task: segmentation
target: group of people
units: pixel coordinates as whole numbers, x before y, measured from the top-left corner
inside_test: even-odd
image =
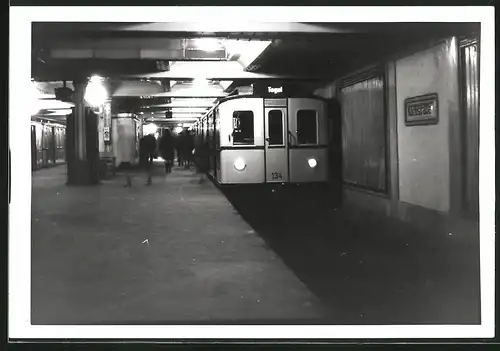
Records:
[[[200,183],[204,181],[204,173],[206,172],[207,154],[207,150],[206,145],[199,145],[195,147],[194,137],[186,130],[182,132],[175,138],[169,129],[165,129],[158,142],[153,134],[149,134],[142,137],[139,144],[139,162],[142,168],[146,170],[147,174],[147,185],[152,185],[152,169],[153,161],[158,155],[162,157],[164,161],[165,171],[168,174],[172,172],[172,168],[174,164],[175,154],[177,155],[178,166],[189,170],[194,160],[199,174],[201,174]],[[130,180],[127,176],[127,186],[129,186]]]
[[[193,151],[195,148],[194,138],[192,134],[191,135],[187,129],[179,134],[176,140],[175,149],[176,147],[178,166],[186,169],[190,169],[191,165],[193,161]]]

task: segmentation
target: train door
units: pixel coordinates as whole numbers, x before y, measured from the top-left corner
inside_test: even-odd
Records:
[[[48,142],[49,163],[55,164],[56,162],[56,144],[55,137],[56,139],[55,131],[55,127],[49,127],[48,132]]]
[[[286,107],[270,107],[265,109],[265,160],[266,182],[288,182],[289,178],[288,171],[288,147],[285,135],[285,131],[288,130],[287,121],[287,111]]]
[[[215,115],[215,139],[216,143],[215,148],[215,178],[218,182],[220,180],[221,166],[221,150],[220,129],[220,116],[218,108],[217,107],[214,111]]]
[[[38,169],[42,167],[43,167],[43,138],[44,130],[42,125],[38,123],[35,126],[36,134],[35,132],[36,142],[35,140],[36,148],[36,168]]]
[[[36,135],[36,126],[32,125],[31,126],[31,146],[32,166],[32,170],[36,170],[37,166],[37,158]]]
[[[215,108],[212,113],[211,120],[211,131],[212,135],[211,146],[212,168],[211,173],[215,178],[217,174],[217,155],[216,150],[217,144],[216,137],[217,139],[216,132],[216,113]]]
[[[42,167],[47,167],[49,163],[49,133],[48,131],[49,127],[43,124],[42,129]]]

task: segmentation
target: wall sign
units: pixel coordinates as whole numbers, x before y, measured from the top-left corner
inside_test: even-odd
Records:
[[[438,124],[439,119],[438,100],[438,95],[435,93],[425,95],[413,97],[405,99],[405,125],[409,126],[422,125],[429,125]]]
[[[104,127],[103,130],[103,139],[105,142],[109,142],[111,140],[110,135],[110,128],[108,127]]]

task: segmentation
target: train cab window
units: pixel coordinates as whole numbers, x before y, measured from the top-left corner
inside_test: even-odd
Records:
[[[283,116],[282,111],[278,110],[271,110],[268,115],[269,135],[269,145],[283,145]]]
[[[317,112],[314,110],[298,110],[297,113],[297,136],[299,144],[317,144]]]
[[[232,135],[233,139],[233,144],[246,145],[254,145],[254,115],[252,111],[233,111],[233,131]]]

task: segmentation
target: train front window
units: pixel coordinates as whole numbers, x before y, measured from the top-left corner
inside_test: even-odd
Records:
[[[283,145],[283,116],[282,111],[278,110],[271,110],[268,115],[269,135],[269,145]]]
[[[299,144],[317,144],[317,114],[315,110],[298,110],[297,113],[297,136]]]
[[[254,145],[254,115],[252,111],[233,111],[233,131],[232,135],[233,139],[233,144],[244,145]]]

